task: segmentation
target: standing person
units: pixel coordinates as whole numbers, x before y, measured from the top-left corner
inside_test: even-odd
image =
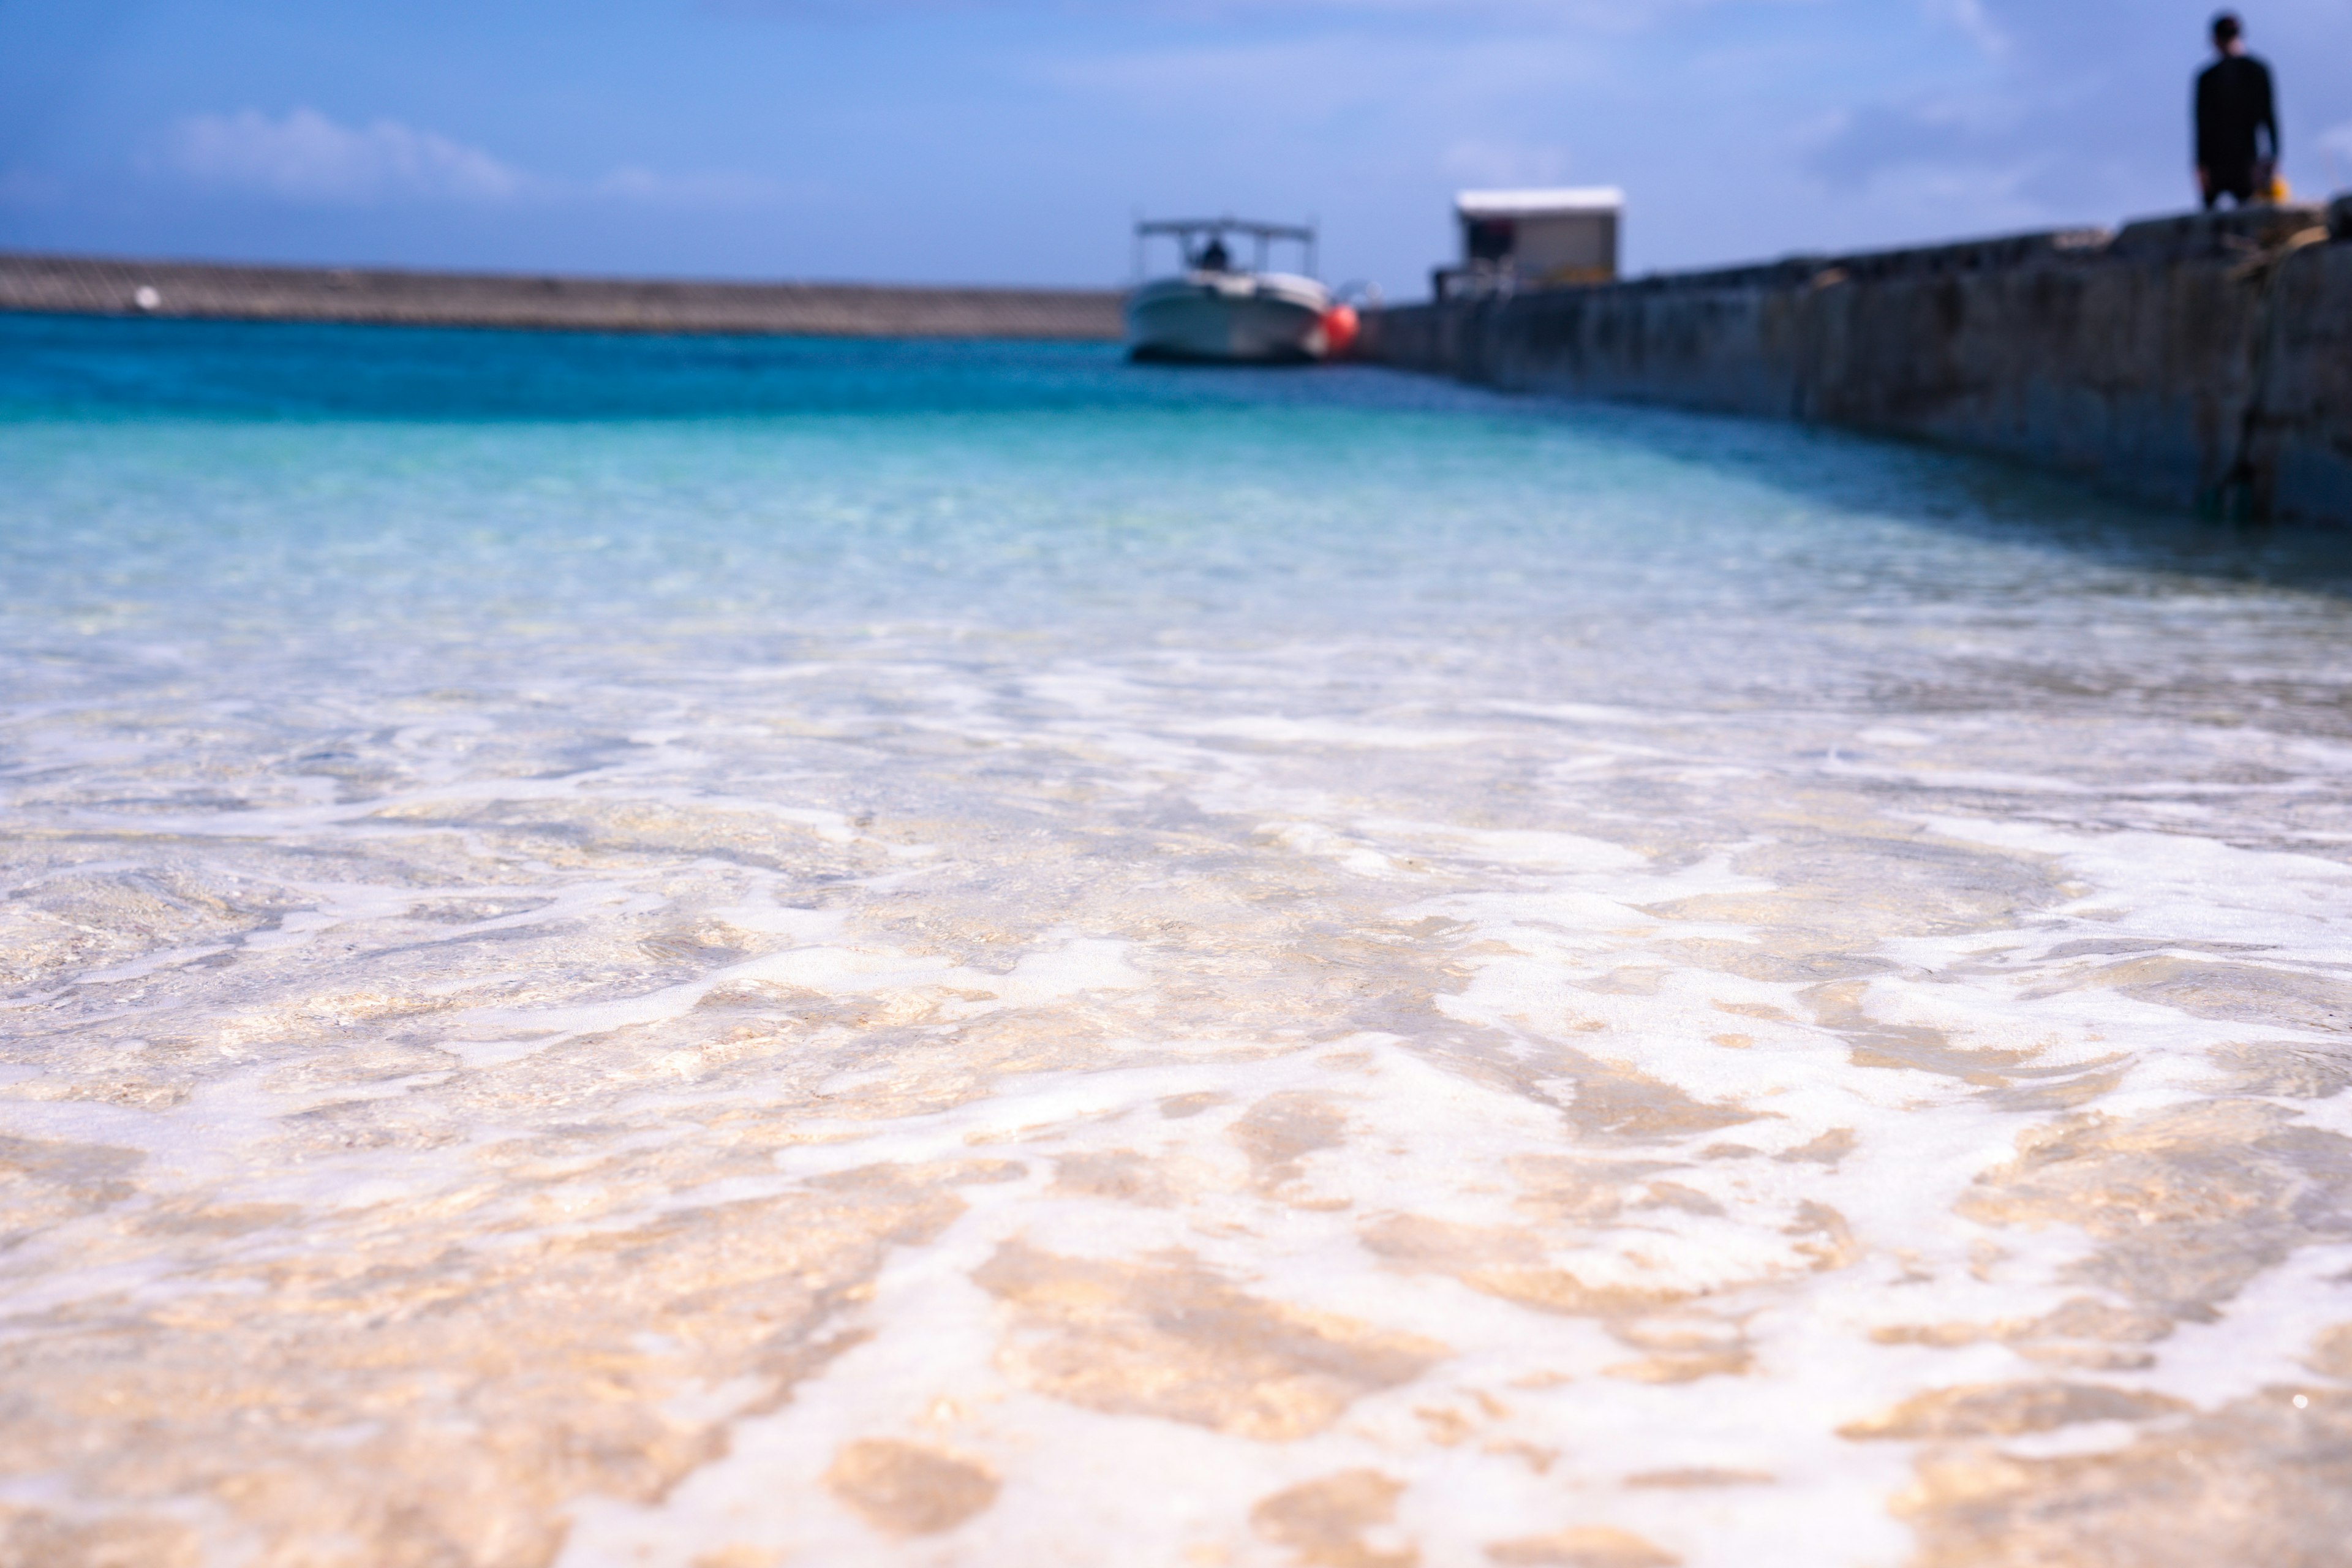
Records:
[[[2225,10],[2211,23],[2211,37],[2221,58],[2198,76],[2195,95],[2196,166],[2204,207],[2211,210],[2225,194],[2241,205],[2271,197],[2280,143],[2272,77],[2267,65],[2246,51],[2240,17]],[[2267,132],[2268,151],[2262,151],[2259,134]]]

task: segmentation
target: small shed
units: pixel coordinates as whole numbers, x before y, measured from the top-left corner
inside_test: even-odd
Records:
[[[1612,281],[1617,275],[1624,194],[1613,187],[1463,191],[1454,204],[1462,236],[1461,262],[1438,275],[1439,297],[1468,289],[1522,289]]]

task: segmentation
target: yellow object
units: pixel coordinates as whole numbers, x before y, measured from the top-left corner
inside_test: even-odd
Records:
[[[2291,188],[2283,174],[2274,172],[2266,195],[2268,200],[2274,205],[2285,205],[2292,200]]]

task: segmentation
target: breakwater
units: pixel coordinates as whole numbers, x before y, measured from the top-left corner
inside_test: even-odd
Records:
[[[2163,503],[2200,504],[2247,519],[2278,515],[2352,522],[2352,200],[2331,208],[2292,206],[2150,219],[2120,228],[2046,232],[1954,245],[1842,257],[1801,257],[1759,266],[1396,308],[1369,314],[1360,353],[1374,361],[1513,389],[1795,419],[1916,437],[2029,461]]]
[[[1122,334],[1118,291],[658,280],[361,268],[241,266],[0,253],[0,310],[64,313],[670,333],[1111,340]]]

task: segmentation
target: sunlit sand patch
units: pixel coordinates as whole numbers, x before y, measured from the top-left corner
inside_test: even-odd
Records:
[[[1969,1437],[2010,1436],[2081,1423],[2110,1421],[2140,1421],[2189,1409],[2183,1401],[2093,1384],[2036,1383],[2021,1384],[1969,1386],[1937,1391],[1914,1398],[1880,1415],[1840,1427],[1840,1436],[1857,1440],[1890,1438],[1946,1440]]]
[[[1132,1150],[1116,1150],[1098,1153],[1077,1153],[1055,1161],[1056,1179],[1051,1191],[1054,1194],[1097,1198],[1163,1208],[1173,1207],[1182,1200],[1180,1185],[1149,1158]]]
[[[1441,1343],[1254,1298],[1189,1259],[1122,1264],[1062,1258],[1008,1244],[974,1276],[975,1281],[1015,1310],[1003,1359],[1010,1375],[1042,1393],[1105,1413],[1155,1415],[1267,1441],[1287,1441],[1325,1429],[1360,1395],[1412,1380],[1448,1352]]]
[[[1293,1552],[1293,1561],[1308,1568],[1413,1568],[1423,1560],[1414,1546],[1398,1540],[1391,1524],[1402,1483],[1377,1471],[1360,1468],[1297,1486],[1261,1500],[1251,1510],[1250,1522],[1258,1534]]]
[[[100,1212],[133,1195],[137,1189],[131,1178],[145,1156],[138,1150],[60,1141],[0,1137],[0,1172],[7,1178],[0,1194],[0,1245],[12,1247],[64,1219]]]
[[[1547,1534],[1498,1542],[1488,1547],[1486,1555],[1491,1562],[1510,1568],[1676,1568],[1682,1560],[1633,1533],[1608,1527],[1574,1527]]]
[[[9,1469],[66,1472],[89,1497],[212,1495],[195,1532],[220,1543],[248,1531],[290,1542],[342,1537],[353,1563],[428,1546],[486,1562],[541,1562],[562,1537],[564,1504],[579,1489],[650,1500],[724,1450],[724,1422],[788,1399],[793,1384],[861,1336],[838,1318],[868,1285],[885,1246],[918,1244],[957,1215],[953,1172],[882,1172],[824,1190],[549,1236],[488,1222],[470,1249],[447,1246],[444,1205],[381,1205],[333,1225],[310,1217],[341,1250],[268,1248],[212,1262],[186,1294],[144,1302],[134,1289],[34,1320],[7,1352]],[[139,1230],[186,1247],[215,1236],[243,1237],[287,1216],[215,1212]],[[67,1521],[33,1521],[19,1531],[66,1531]],[[499,1199],[494,1186],[458,1211]]]
[[[2214,1100],[2122,1120],[2095,1115],[2071,1117],[2021,1136],[2017,1160],[1986,1173],[1956,1205],[1962,1216],[1997,1226],[2078,1226],[2098,1244],[2090,1255],[2066,1267],[2066,1278],[2100,1285],[2175,1319],[2205,1321],[2248,1281],[2300,1246],[2352,1237],[2352,1138],[2306,1126],[2283,1107],[2253,1100]]]
[[[1761,1471],[1707,1468],[1703,1468],[1644,1472],[1625,1477],[1625,1483],[1628,1487],[1675,1489],[1700,1489],[1735,1486],[1770,1485],[1775,1478]]]
[[[1753,1352],[1739,1323],[1695,1314],[1682,1316],[1662,1313],[1640,1320],[1612,1324],[1612,1333],[1631,1348],[1650,1352],[1642,1358],[1604,1367],[1604,1375],[1653,1384],[1680,1384],[1708,1377],[1744,1375],[1754,1367]]]
[[[1875,1342],[1957,1348],[1990,1342],[2006,1344],[2023,1358],[2054,1366],[2111,1371],[2140,1371],[2155,1364],[2156,1354],[2147,1347],[2171,1335],[2175,1326],[2172,1319],[2160,1312],[2118,1306],[2090,1297],[2076,1297],[2046,1316],[1984,1324],[1967,1322],[1886,1326],[1872,1331]]]
[[[1318,1201],[1296,1192],[1305,1176],[1304,1160],[1311,1153],[1344,1146],[1347,1121],[1344,1111],[1326,1096],[1294,1091],[1263,1100],[1230,1125],[1226,1134],[1249,1159],[1254,1184],[1267,1196],[1284,1196],[1294,1204],[1312,1205]],[[1337,1200],[1337,1206],[1345,1206],[1345,1200]]]
[[[2352,1394],[2305,1394],[2300,1405],[2284,1391],[2266,1391],[2151,1432],[2111,1452],[2034,1459],[1981,1448],[1938,1452],[1922,1459],[1917,1480],[1895,1504],[1920,1534],[1920,1568],[2107,1562],[2158,1565],[2254,1562],[2313,1568],[2338,1563],[2352,1527]]]
[[[2312,1370],[2324,1375],[2352,1382],[2352,1322],[2325,1331],[2315,1342],[2307,1364]]]
[[[1367,1247],[1399,1268],[1448,1273],[1477,1291],[1541,1310],[1576,1316],[1619,1317],[1675,1306],[1688,1299],[1691,1292],[1673,1287],[1585,1280],[1569,1269],[1549,1267],[1542,1240],[1535,1232],[1504,1227],[1474,1227],[1420,1216],[1400,1215],[1376,1223],[1362,1237]]]
[[[2210,1053],[2215,1066],[2227,1075],[2227,1088],[2240,1094],[2304,1100],[2327,1100],[2352,1087],[2352,1047],[2292,1041],[2223,1044]]]
[[[994,1503],[1000,1489],[997,1479],[985,1467],[917,1445],[893,1439],[862,1439],[845,1447],[825,1476],[826,1485],[877,1530],[892,1535],[929,1535],[953,1529]]]

